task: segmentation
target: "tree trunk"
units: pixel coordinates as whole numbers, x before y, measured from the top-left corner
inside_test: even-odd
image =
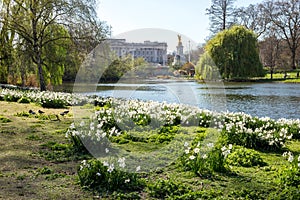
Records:
[[[43,72],[41,58],[40,52],[38,52],[37,60],[38,70],[39,79],[40,85],[40,91],[46,91],[46,86],[43,74]]]
[[[37,31],[37,27],[38,23],[37,19],[33,17],[32,22],[33,44],[33,48],[34,52],[33,53],[34,61],[37,65],[38,69],[39,80],[40,86],[40,91],[46,91],[46,86],[43,74],[42,63],[42,48],[40,44],[39,46],[39,40]],[[31,7],[31,11],[35,17],[36,11],[37,10],[33,7]],[[34,5],[33,5],[31,6],[36,6]]]
[[[273,80],[273,69],[271,69],[271,80]]]
[[[291,61],[292,59],[292,65],[291,66],[294,71],[296,68],[296,50],[294,49],[292,49],[292,53],[291,58],[292,56]]]

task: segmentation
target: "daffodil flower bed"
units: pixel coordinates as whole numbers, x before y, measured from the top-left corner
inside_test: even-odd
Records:
[[[66,133],[66,137],[70,139],[74,148],[80,151],[88,151],[98,159],[82,162],[78,170],[79,179],[82,186],[92,189],[102,189],[111,191],[118,190],[134,190],[144,186],[137,173],[143,170],[142,161],[133,166],[129,159],[131,154],[125,151],[120,154],[122,147],[128,144],[135,145],[142,143],[149,147],[157,146],[162,147],[175,146],[170,151],[178,151],[178,157],[172,157],[173,161],[188,170],[199,176],[208,175],[214,172],[223,172],[231,169],[227,165],[253,166],[262,164],[263,162],[256,152],[246,150],[245,148],[260,150],[281,150],[286,147],[287,141],[300,138],[300,119],[282,119],[276,120],[268,118],[260,118],[251,116],[244,113],[218,113],[196,107],[180,104],[162,103],[150,101],[130,100],[86,96],[77,94],[29,91],[2,89],[0,93],[0,100],[17,101],[22,98],[26,98],[45,107],[75,106],[88,104],[92,105],[92,109],[88,109],[89,116],[82,118],[77,118]],[[289,160],[293,160],[290,170],[283,170],[280,177],[282,185],[293,186],[299,184],[299,158],[291,159],[291,154],[287,153]],[[179,127],[184,128],[196,127],[213,129],[213,134],[209,132],[206,136],[199,133],[182,132]],[[237,145],[241,146],[241,150],[234,151]],[[241,155],[245,155],[242,160],[237,160]],[[166,152],[163,156],[169,156]],[[211,140],[205,139],[210,136]],[[243,160],[248,158],[253,160]]]

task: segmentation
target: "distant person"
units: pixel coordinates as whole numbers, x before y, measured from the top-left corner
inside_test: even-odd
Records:
[[[299,72],[298,70],[296,77],[299,78]]]

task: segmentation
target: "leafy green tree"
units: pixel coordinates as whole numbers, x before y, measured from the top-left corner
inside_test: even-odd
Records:
[[[96,2],[93,0],[89,1],[85,0],[5,0],[6,9],[1,9],[1,16],[7,16],[0,18],[2,24],[6,24],[9,31],[13,32],[17,35],[12,39],[23,39],[26,43],[26,51],[31,55],[31,59],[38,75],[39,79],[40,90],[46,90],[47,80],[51,80],[52,84],[59,84],[64,73],[65,62],[63,65],[62,59],[66,59],[66,40],[72,41],[80,49],[76,52],[83,52],[83,57],[88,53],[85,53],[101,42],[101,38],[105,37],[105,27],[97,19],[95,8]]]
[[[112,61],[108,67],[104,72],[101,77],[101,81],[117,81],[125,75],[124,79],[125,78],[135,78],[135,75],[137,75],[142,71],[143,71],[146,66],[146,61],[142,58],[136,58],[133,60],[131,55],[130,54],[125,57],[120,58],[116,57]]]
[[[215,64],[212,58],[209,54],[210,53],[206,52],[200,56],[199,61],[196,66],[195,69],[196,77],[202,80],[219,80],[220,78],[219,70]]]
[[[232,28],[223,31],[219,33],[206,44],[205,48],[219,70],[222,77],[226,79],[244,78],[251,77],[259,76],[263,76],[264,73],[262,65],[259,58],[259,53],[258,49],[257,36],[251,31],[242,26],[233,26]]]
[[[3,83],[7,83],[8,81],[8,75],[13,62],[14,62],[13,51],[13,42],[15,34],[15,31],[9,29],[9,25],[7,20],[9,16],[7,13],[12,12],[13,8],[10,6],[9,1],[6,0],[2,2],[0,0],[0,5],[3,7],[1,8],[7,12],[0,12],[0,20],[1,18],[0,22],[0,82]]]

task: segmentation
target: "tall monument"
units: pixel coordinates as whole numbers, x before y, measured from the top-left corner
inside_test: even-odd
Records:
[[[172,64],[174,66],[179,66],[181,67],[185,62],[186,64],[186,60],[185,57],[183,53],[183,48],[184,48],[182,44],[182,38],[181,38],[182,36],[181,35],[177,35],[178,39],[178,45],[176,47],[176,53],[174,57],[174,60]]]

